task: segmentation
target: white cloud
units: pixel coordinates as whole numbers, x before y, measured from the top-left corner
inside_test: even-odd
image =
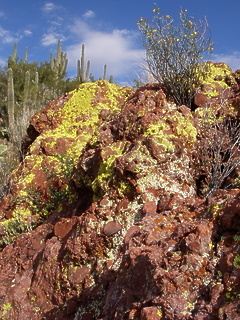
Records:
[[[42,45],[44,46],[48,46],[54,44],[56,44],[58,40],[59,38],[60,40],[60,35],[56,33],[47,33],[49,34],[44,34],[41,40]]]
[[[32,35],[32,34],[31,30],[28,29],[24,30],[20,30],[17,32],[12,31],[4,29],[4,28],[0,26],[0,45],[10,44],[13,43],[17,43],[22,39],[25,37]]]
[[[27,36],[31,36],[32,35],[32,31],[28,29],[24,30],[24,35]]]
[[[47,18],[46,24],[46,28],[45,32],[42,36],[41,40],[41,44],[44,46],[49,46],[57,43],[58,39],[63,40],[64,38],[63,34],[62,33],[62,28],[66,23],[60,13],[60,16],[58,11],[62,11],[63,7],[61,5],[57,5],[52,2],[46,2],[42,8],[42,9],[46,15],[45,18]]]
[[[43,11],[48,13],[56,9],[57,6],[53,3],[51,2],[46,2],[42,8]]]
[[[91,18],[95,17],[95,13],[91,10],[86,11],[83,15],[83,17],[87,18]]]
[[[5,29],[0,26],[0,38],[3,43],[9,43],[16,42],[18,39],[18,37],[14,36],[10,31]]]
[[[238,51],[236,51],[229,54],[213,54],[212,57],[213,57],[212,60],[214,62],[223,62],[229,65],[230,69],[231,67],[233,71],[240,69],[240,52]]]
[[[137,34],[128,30],[123,30],[115,29],[110,32],[101,31],[91,28],[89,24],[78,19],[71,28],[71,32],[74,33],[78,40],[76,44],[68,47],[66,51],[69,61],[69,68],[76,71],[76,61],[80,59],[82,42],[85,44],[85,58],[91,60],[91,68],[90,72],[97,78],[103,76],[103,68],[104,64],[107,64],[108,77],[111,73],[115,78],[128,75],[134,71],[136,71],[136,65],[144,54],[145,50],[141,49],[136,49],[133,44],[136,43]]]

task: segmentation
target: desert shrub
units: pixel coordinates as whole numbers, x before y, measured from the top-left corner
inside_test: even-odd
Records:
[[[8,245],[12,243],[17,237],[19,234],[24,233],[30,232],[34,227],[34,223],[28,224],[23,219],[22,221],[20,217],[16,217],[9,220],[4,229],[4,234],[0,240],[0,246]]]
[[[17,195],[16,197],[12,197],[12,201],[19,206],[26,204],[28,208],[34,215],[38,215],[40,221],[45,219],[53,210],[57,209],[62,202],[67,201],[69,202],[74,199],[75,195],[71,187],[71,182],[72,174],[74,166],[74,160],[65,155],[58,154],[54,157],[55,159],[51,166],[42,168],[46,176],[46,190],[42,190],[38,185],[28,185],[25,190],[26,195]]]
[[[13,147],[5,145],[0,145],[0,148],[3,152],[0,151],[0,200],[10,192],[12,180],[11,182],[11,174],[12,172],[16,167],[19,162],[19,158],[17,153],[14,149]]]
[[[168,15],[161,16],[159,8],[153,9],[154,16],[151,22],[147,19],[142,18],[137,22],[142,36],[142,40],[143,44],[146,49],[146,60],[149,71],[155,79],[157,81],[165,86],[167,94],[171,97],[177,105],[186,105],[191,107],[194,93],[194,89],[198,84],[202,78],[205,72],[206,64],[202,63],[203,59],[213,50],[207,20],[201,20],[197,21],[188,15],[187,10],[181,10],[179,14],[179,23],[175,25],[172,17]]]
[[[224,110],[224,106],[221,104],[216,107],[220,110],[223,110],[219,113],[210,103],[205,109],[201,110],[202,116],[199,122],[199,142],[197,150],[198,166],[198,172],[204,178],[201,193],[206,198],[212,196],[215,191],[220,188],[228,189],[229,188],[239,188],[240,186],[239,176],[240,160],[240,120],[232,114]],[[231,106],[227,106],[226,108],[231,108]]]

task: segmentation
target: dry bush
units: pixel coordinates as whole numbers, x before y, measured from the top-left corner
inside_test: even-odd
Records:
[[[212,196],[215,191],[220,188],[236,188],[240,187],[239,174],[238,172],[240,168],[240,119],[237,118],[231,110],[231,105],[228,105],[226,98],[217,107],[210,104],[201,110],[202,116],[199,125],[199,142],[197,151],[198,165],[198,171],[202,173],[204,177],[205,188],[204,193],[205,198]]]
[[[176,26],[172,17],[167,15],[161,17],[159,7],[153,10],[155,15],[151,23],[147,19],[141,18],[138,23],[141,32],[143,36],[143,44],[146,49],[146,60],[149,70],[156,81],[163,84],[166,88],[166,93],[171,97],[177,105],[186,105],[191,107],[195,88],[206,71],[207,65],[201,63],[212,50],[212,44],[210,38],[210,34],[206,20],[195,21],[193,17],[188,16],[187,10],[181,10],[179,14],[179,22]]]

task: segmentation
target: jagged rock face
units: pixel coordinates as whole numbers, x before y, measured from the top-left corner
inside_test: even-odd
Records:
[[[11,194],[1,202],[2,220],[0,230],[2,237],[2,251],[0,257],[0,318],[5,319],[76,319],[120,319],[190,319],[239,319],[240,269],[239,247],[240,231],[238,225],[240,210],[240,189],[228,191],[219,190],[209,202],[197,196],[196,150],[199,142],[197,124],[202,112],[194,114],[185,106],[178,107],[167,100],[160,86],[151,84],[135,91],[101,81],[93,84],[83,84],[74,92],[54,102],[31,120],[33,135],[28,138],[32,141],[23,163],[14,174],[16,182]],[[22,228],[23,222],[28,229]]]

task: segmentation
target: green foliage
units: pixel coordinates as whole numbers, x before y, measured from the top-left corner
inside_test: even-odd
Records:
[[[4,229],[4,236],[1,238],[0,243],[2,245],[7,245],[13,242],[20,233],[24,233],[28,232],[33,229],[34,224],[29,225],[25,223],[27,222],[23,220],[22,221],[21,217],[17,217],[9,220]]]
[[[196,22],[194,18],[188,16],[187,10],[181,10],[179,14],[179,24],[175,25],[172,17],[168,15],[161,16],[159,8],[153,9],[154,17],[151,23],[147,19],[141,18],[138,22],[139,28],[143,36],[143,44],[146,49],[146,58],[148,70],[157,81],[164,84],[168,95],[173,98],[174,102],[178,105],[184,104],[191,107],[195,87],[206,71],[204,67],[205,65],[201,63],[206,55],[212,51],[212,45],[208,31],[208,25],[206,20],[202,21]]]
[[[74,164],[74,160],[65,155],[57,155],[55,158],[54,167],[49,167],[44,168],[44,172],[46,175],[46,190],[44,191],[33,185],[28,186],[25,191],[26,191],[26,195],[17,196],[13,199],[17,205],[23,205],[27,203],[28,209],[34,214],[39,216],[40,220],[44,219],[55,209],[64,201],[71,201],[72,194],[69,186],[72,175]]]
[[[4,230],[4,234],[0,241],[0,245],[7,245],[13,242],[20,233],[28,232],[36,227],[37,225],[45,220],[53,210],[60,209],[63,202],[67,201],[68,203],[74,200],[76,196],[70,185],[74,164],[74,160],[64,155],[57,155],[55,158],[56,161],[54,167],[45,168],[46,180],[46,189],[42,190],[42,189],[32,184],[26,187],[23,193],[14,197],[12,195],[11,199],[15,204],[18,209],[14,211],[12,218],[4,221],[1,224]],[[28,219],[29,214],[35,215],[35,219]]]
[[[2,103],[2,112],[6,127],[8,122],[8,135],[10,139],[20,150],[21,148],[21,141],[26,132],[31,116],[42,107],[46,106],[51,101],[55,99],[64,93],[68,92],[76,88],[78,84],[76,80],[65,79],[67,63],[66,54],[63,53],[60,41],[58,41],[57,54],[56,58],[51,57],[51,61],[42,63],[39,67],[38,62],[28,63],[27,60],[28,53],[26,48],[25,56],[23,60],[18,58],[17,53],[17,45],[14,46],[13,55],[8,59],[7,74],[7,98],[4,104],[4,97],[0,100]],[[6,79],[2,77],[4,81],[3,85],[6,90]],[[1,94],[1,81],[0,83],[0,96]],[[7,120],[5,115],[7,112]]]
[[[19,162],[19,158],[17,153],[12,146],[12,148],[11,148],[5,144],[1,144],[0,147],[0,176],[0,199],[1,199],[9,193],[11,186],[11,173],[15,168]]]
[[[13,71],[10,67],[8,70],[8,86],[7,97],[8,105],[7,103],[8,117],[8,125],[11,136],[14,130],[15,118],[14,112],[15,110],[15,103],[14,92],[13,75]]]

